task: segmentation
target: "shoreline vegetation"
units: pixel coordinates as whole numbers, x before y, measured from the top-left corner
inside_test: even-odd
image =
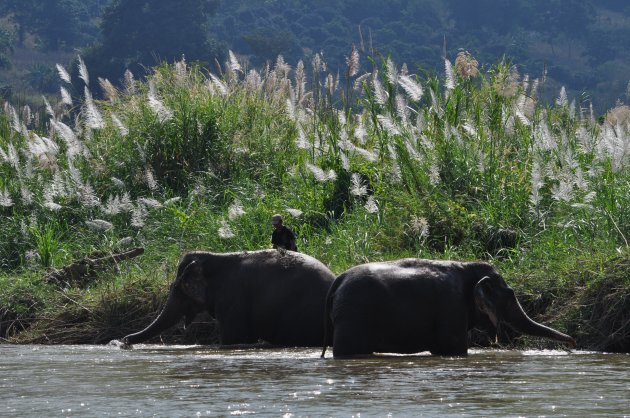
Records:
[[[363,262],[408,257],[490,261],[503,274],[532,318],[574,336],[580,349],[630,352],[630,108],[620,105],[597,118],[587,100],[570,99],[562,88],[554,106],[540,106],[536,96],[546,78],[519,74],[509,61],[482,68],[465,50],[445,64],[443,76],[419,75],[387,58],[362,57],[353,46],[343,72],[329,71],[320,54],[291,66],[281,58],[261,69],[247,68],[233,52],[217,74],[185,61],[157,66],[143,80],[126,71],[120,86],[90,75],[81,58],[77,58],[79,79],[72,80],[68,70],[59,64],[60,97],[46,99],[43,113],[5,102],[0,113],[0,343],[73,344],[103,344],[146,327],[164,302],[180,256],[191,250],[222,252],[270,248],[270,215],[280,212],[297,235],[300,250],[323,261],[336,273]],[[97,268],[88,263],[82,281],[44,280],[49,274],[94,254],[116,254],[142,247],[143,255]],[[211,318],[202,316],[184,332],[179,326],[161,336],[163,342],[216,343]],[[496,336],[474,331],[470,344],[537,348],[546,343],[499,328]]]

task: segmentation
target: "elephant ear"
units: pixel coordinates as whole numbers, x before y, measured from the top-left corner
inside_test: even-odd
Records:
[[[191,262],[182,268],[177,280],[177,286],[179,290],[197,304],[205,304],[206,291],[202,269],[200,263],[193,259]]]
[[[488,276],[485,276],[475,285],[473,293],[476,307],[482,312],[487,315],[494,326],[496,327],[498,323],[497,309],[496,304],[492,295],[496,292],[497,281]]]

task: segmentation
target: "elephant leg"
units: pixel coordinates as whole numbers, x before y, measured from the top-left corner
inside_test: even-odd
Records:
[[[335,324],[333,332],[333,356],[337,358],[359,357],[372,355],[374,348],[370,336],[370,329],[361,324]]]
[[[444,321],[438,326],[438,330],[436,336],[435,346],[430,351],[433,355],[450,356],[466,356],[468,348],[468,337],[466,321],[456,320],[452,320],[448,321]]]

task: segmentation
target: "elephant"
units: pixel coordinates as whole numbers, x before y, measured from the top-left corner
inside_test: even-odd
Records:
[[[468,351],[468,332],[483,320],[490,321],[495,327],[502,322],[525,334],[553,339],[575,347],[576,343],[572,337],[530,319],[522,308],[514,293],[494,267],[485,262],[468,262],[431,260],[408,258],[391,261],[366,263],[349,269],[337,277],[329,290],[326,300],[325,338],[321,357],[324,357],[332,335],[333,357],[369,356],[375,353],[397,353],[408,354],[429,351],[432,355],[453,356],[466,356]]]
[[[179,264],[176,278],[171,285],[167,300],[156,319],[143,330],[123,337],[122,342],[126,347],[145,341],[178,323],[181,318],[185,317],[185,326],[189,325],[198,313],[206,311],[217,321],[220,345],[240,345],[255,344],[261,341],[273,346],[321,347],[324,330],[324,310],[326,294],[335,276],[325,265],[313,257],[297,252],[272,249],[247,252],[216,253],[199,251],[190,252],[184,255]]]

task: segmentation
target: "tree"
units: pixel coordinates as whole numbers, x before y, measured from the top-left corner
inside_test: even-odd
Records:
[[[183,54],[190,62],[195,60],[212,61],[221,49],[209,38],[206,23],[210,14],[214,13],[218,5],[218,0],[183,0],[175,2],[170,0],[115,0],[104,12],[102,20],[102,43],[91,49],[85,56],[85,60],[89,67],[110,78],[115,79],[121,76],[127,67],[136,73],[144,66],[151,66],[163,61],[179,60]]]
[[[31,33],[37,36],[43,48],[50,49],[68,48],[74,46],[81,46],[94,39],[96,32],[91,26],[91,18],[95,17],[90,13],[91,8],[82,0],[5,0],[0,12],[6,14],[16,27],[19,42],[23,43],[27,33]],[[95,9],[94,14],[99,12]]]
[[[0,68],[11,68],[11,63],[10,56],[13,51],[13,34],[5,29],[0,27]]]

